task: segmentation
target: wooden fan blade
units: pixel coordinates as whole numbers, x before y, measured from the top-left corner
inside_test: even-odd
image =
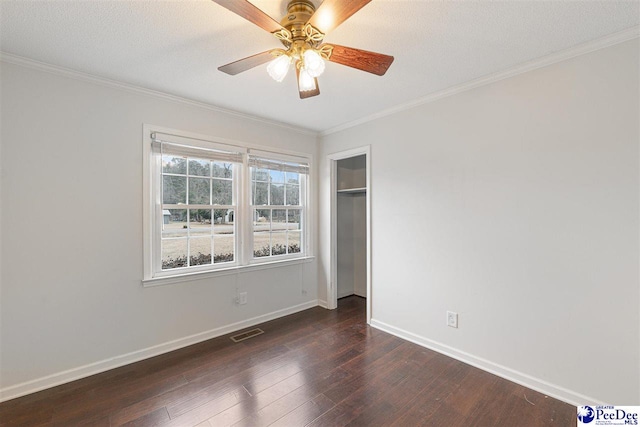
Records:
[[[270,52],[272,51],[267,51],[254,55],[250,56],[228,64],[219,67],[218,70],[231,75],[235,75],[250,69],[268,62],[275,58]]]
[[[308,23],[326,35],[330,31],[334,29],[371,1],[372,0],[324,0],[309,20]]]
[[[333,48],[329,61],[354,68],[381,76],[384,75],[394,60],[394,57],[382,54],[343,46],[331,44]]]
[[[276,21],[247,0],[211,0],[226,8],[232,12],[244,18],[271,33],[283,29],[283,27]]]
[[[316,88],[315,90],[307,91],[301,91],[299,87],[299,93],[300,99],[304,99],[319,95],[320,93],[317,78],[314,78]],[[299,86],[299,77],[300,71],[296,66],[296,80],[298,83],[298,88]]]

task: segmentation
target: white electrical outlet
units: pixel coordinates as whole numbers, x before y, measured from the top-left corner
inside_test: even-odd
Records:
[[[247,304],[247,292],[242,292],[238,294],[238,304],[241,305]]]
[[[455,328],[458,328],[458,316],[457,312],[447,311],[447,326]]]

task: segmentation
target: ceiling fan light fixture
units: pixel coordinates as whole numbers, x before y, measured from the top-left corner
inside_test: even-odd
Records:
[[[284,54],[277,57],[268,64],[267,69],[268,73],[274,80],[281,83],[286,76],[290,67],[291,59],[288,55]]]
[[[303,57],[304,67],[307,71],[311,77],[318,77],[324,72],[325,68],[325,64],[319,53],[312,49],[308,49],[304,52]]]
[[[321,5],[316,8],[313,0],[287,0],[287,14],[278,22],[254,5],[251,0],[214,0],[212,1],[270,33],[281,42],[284,48],[268,50],[218,67],[220,71],[233,76],[267,62],[267,71],[274,80],[282,83],[293,63],[295,69],[300,99],[305,99],[319,95],[318,78],[325,71],[325,60],[380,76],[383,76],[395,58],[391,56],[348,47],[323,43],[327,33],[340,25],[346,20],[373,0],[322,0]]]
[[[299,82],[298,80],[299,91],[303,92],[317,90],[315,78],[310,75],[306,68],[302,67],[299,73]]]

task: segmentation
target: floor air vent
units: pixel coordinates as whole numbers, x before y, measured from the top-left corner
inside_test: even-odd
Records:
[[[264,333],[264,331],[258,328],[253,329],[230,337],[232,341],[236,342],[240,342],[247,339],[251,338]]]

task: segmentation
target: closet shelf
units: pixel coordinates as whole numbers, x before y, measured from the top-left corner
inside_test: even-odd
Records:
[[[359,188],[354,188],[340,189],[336,191],[339,193],[351,194],[356,193],[366,193],[366,187],[361,187]]]

